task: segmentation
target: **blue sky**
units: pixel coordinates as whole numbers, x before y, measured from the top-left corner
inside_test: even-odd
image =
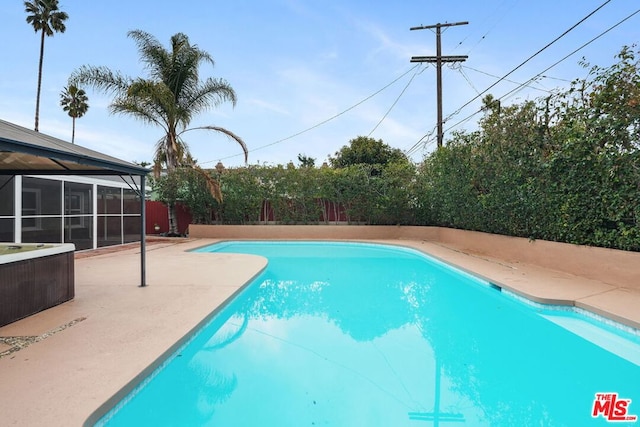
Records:
[[[151,33],[166,47],[172,34],[182,32],[217,61],[214,67],[202,67],[200,75],[226,79],[237,92],[238,105],[225,104],[193,119],[193,126],[220,125],[242,137],[250,149],[249,164],[287,164],[301,153],[314,158],[319,165],[357,135],[370,136],[405,151],[432,132],[436,123],[435,66],[424,64],[412,70],[411,56],[435,54],[435,35],[431,30],[409,31],[410,27],[468,20],[469,24],[451,27],[442,32],[442,55],[469,55],[461,68],[443,68],[443,111],[447,117],[601,5],[607,0],[461,0],[455,1],[401,0],[395,2],[376,0],[238,0],[231,2],[196,0],[147,0],[102,2],[81,0],[60,0],[61,9],[68,13],[67,32],[46,38],[39,131],[71,141],[71,120],[59,105],[59,94],[72,71],[82,65],[103,65],[131,76],[144,76],[134,42],[126,34],[136,28]],[[0,5],[3,63],[0,69],[0,118],[33,129],[39,46],[39,38],[25,19],[23,1],[4,1]],[[154,144],[162,135],[160,130],[127,117],[108,115],[109,97],[88,89],[90,111],[76,122],[76,143],[130,161],[151,161]],[[568,80],[585,77],[588,70],[577,64],[583,56],[593,65],[610,66],[622,46],[639,42],[640,12],[546,73],[532,85],[503,100],[507,104],[543,96],[549,91],[568,86]],[[640,8],[637,0],[611,0],[597,13],[506,78],[522,84]],[[227,167],[243,165],[240,147],[223,136],[198,130],[185,135],[195,158],[207,168],[221,160]],[[479,98],[445,123],[445,130],[480,109]],[[518,86],[505,80],[488,91],[499,98]],[[435,147],[432,137],[410,156],[416,162]],[[457,126],[454,130],[474,130],[479,115]],[[366,99],[395,80],[399,79],[372,98]]]

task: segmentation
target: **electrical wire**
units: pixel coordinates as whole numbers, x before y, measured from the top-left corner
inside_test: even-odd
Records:
[[[553,64],[537,74],[526,82],[503,95],[497,100],[503,100],[518,92],[531,82],[540,77],[545,73],[567,59],[573,55],[620,25],[640,12],[640,8],[606,30],[582,45]],[[471,115],[451,126],[445,131],[448,131],[461,124],[482,111],[481,109],[475,112]]]
[[[457,70],[467,82],[472,89],[477,93],[479,93],[478,89],[475,87],[469,78],[463,70],[462,66],[459,65],[461,64],[456,64],[458,65],[456,68]]]
[[[310,127],[289,136],[270,143],[255,148],[248,151],[251,153],[286,141],[294,138],[321,126],[337,118],[367,101],[388,88],[408,74],[412,71],[419,67],[420,64],[416,64],[398,77],[380,89],[348,108],[335,115],[316,124]],[[218,159],[217,161],[224,160],[244,155],[244,153],[237,153],[239,154],[232,155]],[[199,162],[201,164],[213,163],[217,160],[209,160],[211,161]]]
[[[464,66],[461,65],[461,68],[465,68],[476,72],[482,74],[498,79],[500,78],[499,76],[491,74],[490,73],[479,70],[472,67]],[[549,90],[532,86],[527,86],[532,89],[537,90],[544,92],[551,93]],[[524,83],[522,83],[507,79],[504,79],[504,81],[518,85],[524,85]],[[551,78],[553,77],[543,76],[541,77],[546,77]],[[476,92],[478,92],[477,89]]]
[[[522,89],[549,70],[567,59],[593,42],[606,34],[640,12],[640,8],[604,31],[550,66],[525,82],[501,97],[497,100],[502,100],[513,93]],[[588,15],[558,37],[501,78],[496,82],[486,89],[480,94],[476,96],[459,108],[453,113],[449,115],[445,121],[457,114],[465,107],[502,81],[508,76],[538,54],[565,35],[570,31],[583,22],[612,0],[608,0]],[[426,138],[431,138],[434,130],[425,135],[409,149],[404,152],[407,156],[412,155]],[[444,132],[447,132],[465,122],[482,111],[482,108],[458,122],[447,128]],[[430,140],[423,144],[423,150],[434,141]]]
[[[520,1],[516,0],[516,1],[511,3],[507,9],[495,20],[493,24],[478,40],[466,53],[468,56],[480,43],[484,41],[489,34],[493,31],[504,18],[509,11]],[[501,9],[507,2],[506,0],[501,3],[501,4],[491,11],[489,15],[481,22],[480,26],[487,22],[489,17],[495,18],[497,11]],[[454,50],[461,46],[465,42],[468,37],[466,37],[461,41],[459,42],[454,49]]]
[[[460,112],[464,108],[480,97],[505,79],[510,75],[555,43],[577,27],[613,0],[606,0],[606,1],[564,32],[525,60],[483,91],[474,97],[456,110],[456,114]]]
[[[422,73],[425,68],[421,69],[423,70],[417,69],[416,71],[395,100],[390,107],[383,116],[369,133],[366,137],[370,137],[373,133],[386,118],[391,111],[395,106],[399,100],[403,95],[414,79],[417,75]]]

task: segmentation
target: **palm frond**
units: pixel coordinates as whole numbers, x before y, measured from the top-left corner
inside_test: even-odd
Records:
[[[193,166],[196,162],[192,157],[186,142],[177,137],[172,141],[168,134],[156,142],[154,150],[154,164],[158,164],[158,171],[162,170],[163,165],[170,169],[182,166]],[[169,164],[172,160],[169,158],[173,158],[174,164]]]
[[[158,125],[166,131],[167,129],[165,123],[157,117],[160,115],[155,111],[151,111],[145,103],[138,100],[127,97],[120,97],[115,99],[109,106],[109,112],[112,114],[116,114],[129,115],[136,119],[148,124]]]
[[[63,90],[60,94],[60,105],[63,107],[63,111],[68,112],[68,115],[73,118],[80,118],[88,111],[89,105],[87,104],[88,98],[85,91],[74,85],[69,85],[63,88]]]
[[[154,162],[154,173],[158,174],[163,164],[169,171],[184,165],[195,164],[189,153],[187,143],[179,138],[182,133],[186,132],[193,117],[213,106],[229,101],[235,106],[236,102],[236,94],[228,82],[222,79],[207,78],[203,82],[199,76],[199,68],[202,63],[214,64],[213,58],[206,52],[191,44],[187,36],[180,32],[171,37],[171,44],[169,49],[164,48],[155,37],[148,33],[140,30],[129,31],[127,35],[135,41],[142,61],[146,66],[147,77],[134,79],[104,67],[83,66],[73,72],[69,80],[70,84],[90,86],[94,89],[115,95],[109,107],[111,113],[125,114],[147,123],[156,125],[162,128],[164,134],[156,144]],[[223,133],[238,143],[243,149],[246,163],[248,157],[248,150],[243,140],[232,132],[218,126],[203,126],[195,129],[211,130]],[[41,1],[58,1],[56,0],[37,0]]]
[[[245,162],[245,164],[248,160],[248,154],[249,150],[244,141],[239,136],[228,130],[224,128],[216,126],[203,126],[197,127],[187,129],[181,132],[179,135],[184,133],[188,131],[197,130],[210,130],[222,133],[239,144],[243,150]]]
[[[55,12],[50,15],[50,31],[46,31],[48,36],[52,36],[54,31],[57,32],[63,33],[66,31],[66,27],[64,23],[65,20],[68,19],[68,14],[64,12]]]
[[[156,142],[154,151],[153,168],[153,173],[155,178],[161,177],[160,176],[164,165],[166,165],[167,160],[166,143],[165,145],[166,137],[165,136]]]
[[[100,92],[116,95],[124,95],[132,82],[132,79],[123,75],[119,72],[112,72],[109,68],[102,66],[93,66],[83,65],[72,73],[69,79],[69,83],[75,85],[79,85],[89,86]]]
[[[33,0],[24,2],[25,10],[27,14],[26,22],[33,26],[35,32],[43,31],[46,36],[51,36],[56,32],[64,33],[66,29],[64,22],[68,18],[68,14],[59,10],[58,0]]]
[[[191,165],[191,168],[200,174],[205,180],[208,189],[210,193],[218,203],[223,203],[223,196],[221,190],[220,183],[209,174],[197,165]]]
[[[183,98],[184,102],[183,108],[194,113],[199,113],[209,109],[213,106],[217,106],[226,101],[230,101],[235,108],[237,100],[236,93],[227,81],[223,79],[218,79],[208,78],[203,84],[186,93]]]
[[[141,60],[145,65],[152,79],[157,80],[162,80],[164,71],[169,66],[171,61],[168,52],[154,36],[144,31],[138,30],[132,30],[126,34],[135,41],[139,51]]]

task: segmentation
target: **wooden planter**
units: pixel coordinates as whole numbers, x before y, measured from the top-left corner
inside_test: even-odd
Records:
[[[75,291],[74,284],[74,256],[75,246],[71,244],[61,244],[43,249],[39,249],[27,252],[0,256],[0,326],[4,325],[73,299]]]

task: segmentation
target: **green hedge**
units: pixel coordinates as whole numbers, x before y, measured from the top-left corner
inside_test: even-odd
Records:
[[[569,90],[540,100],[502,108],[491,97],[485,98],[485,115],[477,132],[457,134],[446,146],[429,156],[422,167],[420,177],[422,190],[419,197],[423,222],[452,227],[531,238],[638,251],[640,247],[640,80],[638,65],[634,52],[626,48],[618,55],[619,63],[607,68],[592,67],[587,79],[575,81]]]
[[[418,166],[401,160],[382,165],[357,164],[339,168],[287,167],[252,166],[224,171],[220,177],[225,201],[215,205],[215,216],[219,222],[233,224],[257,223],[265,200],[271,204],[275,220],[280,223],[318,223],[321,217],[319,200],[327,200],[344,205],[349,223],[435,225],[523,237],[638,251],[640,247],[640,82],[637,57],[631,49],[624,48],[618,56],[618,62],[609,68],[592,67],[587,78],[575,81],[567,91],[515,105],[502,106],[490,96],[485,98],[484,116],[479,123],[479,131],[455,133],[445,146],[432,153]]]
[[[386,224],[413,224],[413,214],[411,200],[413,196],[408,184],[415,176],[415,167],[407,162],[399,164],[389,164],[383,169],[381,174],[372,174],[372,169],[380,170],[374,165],[355,165],[338,169],[326,167],[320,168],[308,168],[251,166],[226,170],[221,174],[220,179],[224,200],[214,208],[214,216],[219,222],[227,224],[251,224],[259,222],[261,217],[266,216],[261,211],[264,207],[263,201],[267,201],[273,210],[273,220],[283,224],[311,224],[318,223],[322,220],[323,202],[330,201],[344,207],[347,221],[351,223]]]

